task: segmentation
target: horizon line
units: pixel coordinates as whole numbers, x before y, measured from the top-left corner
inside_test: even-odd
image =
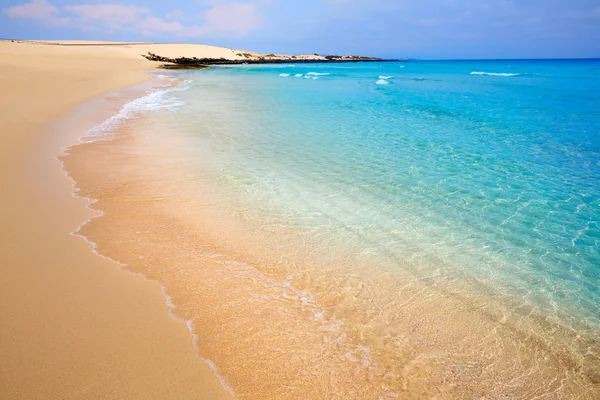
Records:
[[[515,58],[511,57],[503,58],[431,58],[394,57],[368,56],[381,58],[389,60],[396,60],[399,62],[424,61],[515,61],[541,61],[578,60],[582,61],[587,60],[600,60],[600,55],[592,57],[549,57]],[[185,45],[202,45],[226,48],[234,50],[240,50],[240,49],[203,43],[181,42],[145,41],[120,41],[96,39],[95,40],[87,39],[28,39],[6,38],[0,38],[0,41],[37,42],[41,43],[45,42],[49,44],[54,41],[71,41],[94,42],[107,42],[105,43],[90,43],[89,45],[101,46],[104,45],[142,45],[146,44]],[[56,45],[67,46],[81,46],[85,44],[52,43]],[[327,54],[313,53],[322,56],[326,56],[336,53]]]

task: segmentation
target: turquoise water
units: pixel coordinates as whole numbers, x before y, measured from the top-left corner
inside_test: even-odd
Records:
[[[452,281],[475,281],[547,316],[597,330],[600,323],[600,60],[560,61],[474,61],[375,63],[217,68],[177,75],[186,81],[185,90],[169,93],[186,104],[175,111],[181,128],[193,139],[191,151],[207,177],[223,183],[248,203],[242,209],[248,218],[263,218],[267,223],[299,226],[310,236],[343,238],[360,255],[377,258],[391,268],[410,268],[414,274],[434,270],[440,280]]]
[[[120,113],[89,133],[90,139],[107,135],[124,139],[105,142],[82,158],[119,167],[98,178],[98,188],[86,195],[125,209],[114,222],[98,230],[124,248],[129,257],[120,262],[162,284],[173,314],[187,322],[200,357],[210,359],[235,393],[250,398],[598,398],[600,369],[600,60],[560,61],[467,61],[216,67],[200,71],[174,73],[176,87],[159,88],[124,106]]]

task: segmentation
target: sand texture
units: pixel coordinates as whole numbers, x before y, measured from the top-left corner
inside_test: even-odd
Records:
[[[170,317],[159,286],[136,275],[123,272],[118,264],[93,254],[90,243],[69,233],[95,214],[86,207],[86,200],[72,196],[72,182],[65,174],[56,157],[81,134],[119,109],[120,102],[109,96],[67,113],[74,106],[102,94],[149,79],[142,72],[156,66],[138,56],[144,51],[158,51],[152,44],[147,47],[118,45],[96,46],[62,46],[0,41],[0,188],[0,269],[0,398],[5,399],[220,399],[229,397],[206,364],[197,358],[186,325]],[[160,52],[178,54],[192,49],[201,55],[226,54],[231,50],[200,46],[160,45]],[[62,122],[49,124],[60,117]]]

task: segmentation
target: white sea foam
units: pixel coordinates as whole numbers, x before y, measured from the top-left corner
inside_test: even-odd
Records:
[[[294,77],[298,78],[303,76],[303,74],[298,73],[300,74],[295,74]]]
[[[112,132],[121,124],[128,119],[145,112],[149,112],[163,109],[170,110],[174,110],[186,104],[186,103],[170,95],[173,92],[187,90],[187,87],[176,87],[176,88],[153,90],[144,96],[125,104],[117,114],[111,117],[99,125],[89,130],[79,141],[88,142],[109,137]]]
[[[378,85],[388,85],[389,83],[389,81],[384,79],[380,79],[375,83]]]
[[[488,72],[474,71],[469,74],[471,75],[478,75],[497,76],[502,76],[507,77],[518,76],[521,74],[511,73],[494,73]]]
[[[226,380],[226,378],[219,374],[218,369],[215,363],[211,360],[200,356],[199,353],[199,349],[197,344],[198,340],[198,335],[194,333],[194,325],[191,320],[187,320],[186,325],[192,337],[192,342],[194,346],[197,357],[204,361],[209,367],[223,388],[233,396],[236,396],[233,390]]]
[[[306,73],[306,76],[325,76],[332,75],[329,73],[323,73],[313,72],[310,72]]]
[[[393,76],[382,76],[384,75],[380,76],[377,78],[383,80],[388,80],[394,78]]]
[[[291,75],[288,73],[282,73],[278,75],[281,77],[288,77]]]
[[[158,73],[153,73],[151,72],[147,74],[150,75],[151,75],[156,77],[160,79],[166,79],[170,80],[173,79],[172,76],[167,75]]]
[[[315,80],[319,79],[319,76],[314,76],[307,74],[303,77],[306,79],[310,79]]]

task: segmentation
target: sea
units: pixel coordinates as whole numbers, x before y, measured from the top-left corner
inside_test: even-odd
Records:
[[[244,398],[591,398],[600,394],[600,60],[469,60],[218,66],[202,70],[160,72],[157,79],[169,83],[126,105],[118,115],[86,134],[85,143],[110,144],[128,123],[135,138],[136,153],[162,164],[153,171],[163,178],[146,176],[145,191],[166,190],[163,197],[181,200],[168,206],[171,214],[203,234],[181,234],[170,248],[185,243],[175,263],[159,259],[160,272],[150,265],[133,269],[159,281],[192,332],[200,357],[210,359],[230,391]]]

